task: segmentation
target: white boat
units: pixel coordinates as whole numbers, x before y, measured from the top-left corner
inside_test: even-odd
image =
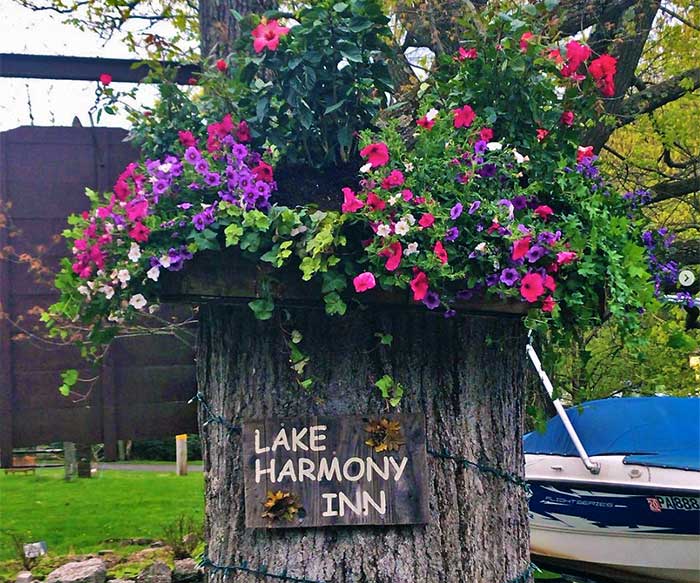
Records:
[[[700,583],[700,398],[649,397],[645,398],[618,398],[589,402],[566,411],[556,402],[559,416],[549,421],[545,433],[532,432],[525,437],[526,477],[532,489],[530,503],[531,550],[535,564],[567,573],[594,576],[614,583]]]

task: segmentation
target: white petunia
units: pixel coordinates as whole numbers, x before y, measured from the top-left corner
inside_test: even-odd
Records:
[[[408,222],[404,220],[400,220],[395,224],[394,229],[396,234],[399,235],[404,235],[408,233],[410,229]]]
[[[138,262],[141,256],[141,252],[140,248],[138,244],[132,241],[128,254],[128,258],[133,262]]]
[[[394,206],[402,197],[401,193],[399,193],[389,197],[388,202],[390,206]]]
[[[488,142],[486,148],[490,151],[498,151],[502,150],[503,146],[500,142]]]
[[[528,156],[524,156],[517,151],[518,150],[514,148],[512,151],[517,163],[521,164],[525,162],[529,162],[529,158]]]
[[[167,269],[171,264],[171,259],[169,255],[165,255],[161,257],[159,261],[161,266]]]
[[[431,108],[425,115],[425,116],[428,121],[432,121],[437,118],[438,114],[439,113],[437,109],[433,108]]]
[[[99,291],[105,295],[106,299],[111,299],[114,295],[115,292],[113,287],[108,285],[104,285],[99,288]]]
[[[118,280],[121,284],[122,289],[124,289],[127,285],[127,283],[131,278],[129,271],[125,269],[124,269],[117,271],[117,278]]]
[[[86,296],[86,298],[90,299],[90,290],[87,286],[83,285],[82,285],[77,288],[77,289],[80,294]]]
[[[405,171],[408,172],[412,172],[414,169],[414,165],[412,162],[408,162],[404,164]]]
[[[377,229],[377,235],[381,237],[386,237],[390,235],[391,233],[391,229],[390,225],[385,224],[381,224]]]
[[[475,248],[475,250],[481,253],[484,253],[486,249],[486,243],[484,242],[480,242]]]
[[[410,213],[406,215],[403,218],[404,221],[408,222],[408,224],[412,226],[414,225],[416,221],[415,217],[411,214]]]
[[[170,163],[164,163],[160,165],[159,164],[158,170],[162,172],[167,173],[172,169],[172,164]]]
[[[370,171],[372,167],[372,163],[368,162],[360,168],[360,172],[362,173],[366,173]]]
[[[122,323],[125,319],[119,314],[121,313],[112,313],[108,316],[108,320],[114,322],[118,323]]]
[[[418,243],[416,242],[412,242],[414,243],[409,243],[402,253],[406,256],[408,256],[418,253]]]
[[[146,298],[141,294],[134,294],[129,301],[129,305],[133,307],[138,310],[142,309],[146,306],[147,302]]]
[[[148,278],[154,281],[158,281],[160,272],[160,268],[157,265],[152,267],[152,268],[148,270],[147,275]]]

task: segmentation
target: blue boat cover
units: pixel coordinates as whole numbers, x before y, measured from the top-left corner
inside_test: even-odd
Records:
[[[660,467],[700,471],[700,397],[629,397],[590,401],[566,411],[580,439],[589,455],[625,455],[624,463]],[[531,454],[574,456],[578,454],[559,416],[548,421],[545,433],[531,432],[524,437],[524,452]]]

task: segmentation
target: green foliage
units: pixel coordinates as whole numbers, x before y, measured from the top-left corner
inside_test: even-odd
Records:
[[[183,513],[163,528],[162,541],[172,549],[175,559],[181,559],[195,556],[193,551],[204,541],[203,530],[203,522],[201,517],[195,517]]]
[[[383,398],[393,407],[398,406],[404,394],[404,389],[402,385],[394,380],[390,375],[384,375],[374,384],[380,391]]]

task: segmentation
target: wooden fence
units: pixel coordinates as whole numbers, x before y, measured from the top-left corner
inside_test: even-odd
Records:
[[[20,319],[22,328],[32,329],[37,317],[35,306],[45,307],[55,300],[56,293],[51,286],[38,284],[24,263],[0,259],[0,312],[5,311],[10,318],[0,318],[0,467],[7,467],[11,462],[12,448],[61,441],[104,444],[105,458],[114,459],[117,453],[117,440],[166,437],[181,433],[196,433],[196,408],[186,402],[196,391],[192,350],[171,336],[141,336],[119,339],[114,345],[97,381],[84,399],[68,398],[59,395],[60,371],[76,367],[82,375],[91,376],[96,372],[88,368],[76,349],[62,346],[48,346],[24,334],[12,323]],[[12,229],[0,228],[0,250],[9,245],[18,253],[35,253],[38,245],[45,245],[44,261],[54,267],[66,253],[65,244],[54,237],[65,228],[67,214],[87,209],[84,187],[108,191],[126,164],[135,157],[135,151],[124,142],[125,130],[105,128],[21,127],[0,134],[0,207],[9,203]]]

